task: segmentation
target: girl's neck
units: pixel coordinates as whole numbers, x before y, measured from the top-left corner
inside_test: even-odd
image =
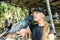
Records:
[[[40,20],[39,22],[38,20],[38,25],[40,26],[44,26],[44,22],[45,24],[44,20]]]

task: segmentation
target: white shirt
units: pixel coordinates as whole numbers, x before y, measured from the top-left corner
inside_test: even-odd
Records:
[[[11,18],[9,21],[8,19],[8,25],[9,27],[12,22]]]

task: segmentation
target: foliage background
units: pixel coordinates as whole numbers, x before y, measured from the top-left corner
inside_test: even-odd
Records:
[[[0,6],[0,27],[4,28],[4,23],[5,19],[8,19],[9,17],[14,20],[14,24],[15,22],[25,19],[28,15],[29,17],[29,10],[28,12],[27,8],[23,7],[25,8],[21,7],[23,8],[17,7],[16,7],[8,3],[1,3]]]

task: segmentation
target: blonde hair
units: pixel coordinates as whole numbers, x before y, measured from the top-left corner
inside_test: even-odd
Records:
[[[49,40],[49,36],[50,28],[48,23],[46,22],[45,22],[44,26],[43,37],[42,35],[42,40]]]

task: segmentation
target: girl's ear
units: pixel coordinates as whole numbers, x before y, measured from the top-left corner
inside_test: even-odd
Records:
[[[42,17],[45,17],[44,13],[43,15],[42,13]]]
[[[43,14],[42,16],[46,22],[45,18],[46,19],[45,15]]]

